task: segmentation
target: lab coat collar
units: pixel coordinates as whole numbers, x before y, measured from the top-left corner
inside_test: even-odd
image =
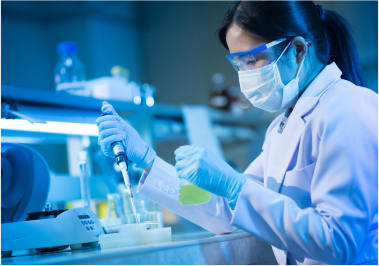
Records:
[[[334,62],[324,68],[316,77],[308,87],[296,104],[292,113],[289,117],[285,128],[277,145],[273,154],[273,165],[275,166],[268,169],[268,179],[271,179],[267,183],[267,187],[276,192],[280,191],[288,166],[297,147],[303,131],[305,123],[302,117],[315,106],[317,105],[319,99],[327,90],[330,87],[339,80],[342,73]]]
[[[294,110],[298,115],[303,116],[316,105],[319,99],[328,88],[340,79],[342,72],[334,62],[326,66],[315,78],[304,92],[300,98],[295,105]]]
[[[273,157],[272,166],[268,168],[267,188],[268,188],[276,192],[280,191],[287,169],[294,154],[298,145],[300,139],[305,125],[304,120],[297,113],[293,112],[288,119],[286,127],[283,132],[278,142],[272,155]]]

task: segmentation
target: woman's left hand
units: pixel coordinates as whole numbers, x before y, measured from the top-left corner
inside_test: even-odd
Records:
[[[220,196],[228,199],[233,210],[239,194],[239,193],[247,178],[242,174],[237,172],[225,162],[206,149],[192,146],[182,146],[175,151],[176,166],[175,167],[179,177],[187,180],[198,187]]]

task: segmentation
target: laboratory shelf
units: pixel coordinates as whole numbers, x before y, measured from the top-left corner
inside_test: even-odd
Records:
[[[1,95],[2,101],[9,99],[17,99],[20,104],[21,111],[39,117],[38,113],[43,107],[44,115],[48,114],[52,116],[56,115],[56,119],[63,116],[70,117],[72,122],[93,123],[99,115],[103,100],[92,98],[73,95],[63,92],[59,92],[18,87],[6,85],[2,85],[1,90]],[[149,115],[157,118],[182,120],[182,113],[179,105],[175,105],[156,103],[153,107],[149,107],[143,104],[139,105],[135,105],[134,103],[109,100],[108,102],[113,105],[120,115],[124,116],[133,115]],[[215,123],[234,126],[256,127],[263,124],[267,126],[279,113],[270,113],[254,108],[249,113],[239,116],[234,115],[229,112],[222,111],[213,109],[209,109],[211,119]],[[82,120],[86,117],[86,121]]]

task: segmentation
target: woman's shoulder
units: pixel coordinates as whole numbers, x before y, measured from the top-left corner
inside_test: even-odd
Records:
[[[357,126],[360,122],[369,121],[377,124],[378,116],[378,94],[367,88],[357,86],[346,80],[341,79],[332,86],[321,96],[317,105],[313,113],[313,117],[321,120],[321,122],[329,124],[332,123],[350,123],[354,122]]]
[[[325,104],[325,107],[329,107],[331,105],[342,107],[353,109],[360,107],[363,104],[373,104],[377,106],[378,100],[378,94],[368,88],[358,86],[344,79],[340,79],[325,92],[320,99],[320,104]]]

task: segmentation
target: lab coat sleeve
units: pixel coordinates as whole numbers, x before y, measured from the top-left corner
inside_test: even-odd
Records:
[[[175,167],[169,164],[157,156],[149,173],[149,174],[144,173],[141,178],[137,192],[188,220],[202,227],[207,230],[216,234],[221,234],[231,232],[239,229],[231,225],[232,212],[228,204],[227,200],[221,197],[211,194],[211,198],[210,202],[204,204],[187,206],[182,206],[178,201],[178,197],[180,181],[177,175]]]
[[[278,248],[300,256],[331,264],[351,264],[358,254],[370,229],[371,223],[377,211],[378,189],[378,124],[377,109],[378,95],[369,92],[357,93],[346,91],[345,97],[335,98],[326,110],[320,117],[318,124],[319,151],[311,184],[311,207],[302,209],[289,197],[280,194],[247,180],[239,196],[232,221],[233,225],[245,230]]]

